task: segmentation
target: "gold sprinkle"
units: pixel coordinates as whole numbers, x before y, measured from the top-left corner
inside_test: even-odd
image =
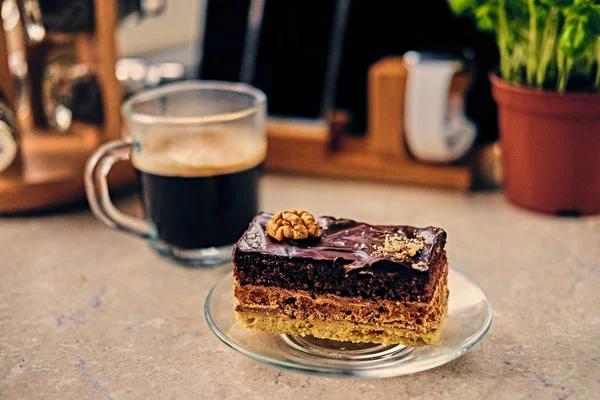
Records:
[[[253,248],[257,248],[260,246],[256,243],[253,243],[252,246]]]
[[[367,247],[364,243],[360,245],[361,250],[362,249],[365,249]]]
[[[364,230],[362,233],[361,231],[361,236],[364,236],[365,234]]]
[[[394,235],[386,234],[383,246],[377,246],[372,254],[375,257],[385,256],[389,253],[394,253],[393,258],[402,259],[408,256],[413,257],[421,250],[425,247],[422,238],[414,238],[410,239],[395,233]]]

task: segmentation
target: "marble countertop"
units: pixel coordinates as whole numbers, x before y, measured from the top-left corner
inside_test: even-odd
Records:
[[[509,205],[499,193],[463,193],[388,185],[268,175],[262,183],[262,209],[272,211],[287,208],[305,208],[316,214],[329,214],[372,222],[440,226],[448,232],[449,265],[468,273],[488,293],[494,308],[494,322],[486,338],[468,354],[446,365],[410,376],[376,380],[329,378],[295,374],[260,365],[222,344],[210,331],[201,312],[207,292],[217,279],[231,271],[229,266],[195,270],[174,265],[156,256],[142,241],[99,225],[85,208],[26,217],[0,219],[0,399],[81,399],[203,398],[212,399],[316,398],[365,399],[426,399],[445,398],[468,399],[600,399],[600,218],[562,219],[533,214]],[[140,210],[133,195],[117,202],[126,211]]]

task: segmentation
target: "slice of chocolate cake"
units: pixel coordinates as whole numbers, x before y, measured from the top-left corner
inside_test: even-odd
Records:
[[[407,226],[375,226],[350,220],[327,217],[314,218],[308,211],[292,211],[274,214],[258,213],[233,250],[235,310],[237,318],[245,327],[268,332],[294,334],[341,341],[364,342],[418,346],[433,344],[439,340],[443,321],[447,311],[448,294],[447,281],[448,266],[445,250],[446,234],[442,229],[433,227],[419,228]]]

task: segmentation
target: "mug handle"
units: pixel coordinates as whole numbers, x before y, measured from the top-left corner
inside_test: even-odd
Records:
[[[135,150],[139,148],[139,144],[130,139],[118,139],[106,143],[97,149],[87,162],[84,174],[86,194],[92,212],[99,221],[108,227],[130,233],[145,239],[156,239],[156,229],[151,222],[125,214],[118,210],[111,201],[107,179],[109,171],[116,162],[130,159],[130,150]]]

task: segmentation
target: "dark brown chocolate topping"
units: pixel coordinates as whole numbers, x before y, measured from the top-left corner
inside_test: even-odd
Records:
[[[386,261],[386,267],[393,267],[388,271],[392,273],[394,267],[408,268],[413,271],[427,273],[427,268],[419,268],[430,265],[438,247],[444,248],[446,240],[446,232],[440,228],[430,227],[419,228],[408,226],[375,226],[347,219],[338,219],[328,216],[318,217],[317,221],[323,225],[322,237],[299,242],[287,241],[279,242],[267,235],[265,227],[272,215],[268,213],[259,213],[253,220],[249,228],[235,246],[234,252],[257,253],[263,255],[318,260],[325,260],[343,263],[347,271],[368,268],[379,262]],[[396,235],[410,239],[421,237],[424,247],[413,256],[398,258],[397,254],[393,252],[383,253],[375,249],[384,246],[386,235]]]

